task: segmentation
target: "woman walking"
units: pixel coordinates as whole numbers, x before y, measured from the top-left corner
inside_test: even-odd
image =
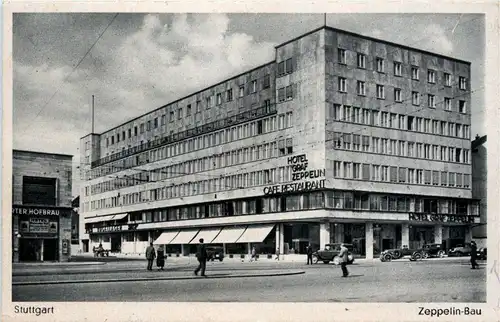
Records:
[[[165,262],[165,254],[163,246],[164,245],[160,245],[157,251],[157,265],[159,269],[160,270],[164,270]]]

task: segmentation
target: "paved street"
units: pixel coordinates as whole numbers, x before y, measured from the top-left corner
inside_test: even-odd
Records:
[[[155,271],[151,272],[144,271],[141,263],[123,263],[119,265],[99,265],[98,271],[94,266],[94,271],[82,271],[83,267],[75,268],[73,273],[35,275],[13,276],[13,282],[81,280],[128,279],[155,278],[150,281],[141,281],[31,285],[13,285],[13,301],[217,301],[257,301],[268,302],[279,301],[322,302],[326,301],[335,302],[484,302],[486,298],[486,270],[484,264],[477,270],[471,270],[466,258],[449,260],[432,260],[417,262],[406,261],[386,263],[378,262],[363,262],[349,267],[351,274],[349,278],[340,278],[340,267],[329,265],[319,264],[308,266],[301,263],[268,262],[246,263],[237,262],[209,263],[207,273],[213,278],[192,278],[193,263],[174,263],[164,272]],[[287,271],[306,271],[300,275],[232,278],[228,275],[249,274],[269,274]],[[156,280],[156,278],[182,277],[184,279]]]

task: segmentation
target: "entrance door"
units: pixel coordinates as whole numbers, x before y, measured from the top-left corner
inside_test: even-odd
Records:
[[[43,257],[44,261],[58,261],[58,239],[44,239],[43,244],[44,251],[43,253]]]
[[[85,253],[89,252],[89,240],[83,240],[82,243],[83,248],[83,252]]]
[[[111,239],[111,252],[115,252],[117,253],[121,252],[121,235],[117,234],[113,235],[112,235],[110,239]]]
[[[35,239],[29,239],[21,238],[19,241],[19,261],[23,262],[36,261],[41,261],[41,240]]]

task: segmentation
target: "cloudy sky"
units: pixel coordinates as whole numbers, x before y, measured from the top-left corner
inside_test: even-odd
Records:
[[[13,104],[14,148],[73,154],[75,162],[79,162],[79,138],[91,132],[91,95],[95,95],[96,118],[95,131],[101,132],[134,117],[245,70],[274,59],[274,46],[322,25],[323,15],[312,14],[119,14],[96,44],[92,46],[114,17],[114,13],[82,14],[14,14],[13,27]],[[478,89],[472,96],[472,134],[486,134],[484,123],[484,58],[485,52],[484,19],[483,15],[437,14],[344,14],[327,14],[327,24],[331,26],[451,56],[472,62],[472,89]]]

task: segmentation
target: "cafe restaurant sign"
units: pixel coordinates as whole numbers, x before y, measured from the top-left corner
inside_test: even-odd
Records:
[[[264,187],[264,195],[270,195],[284,193],[313,191],[325,188],[325,169],[318,169],[308,170],[308,160],[306,154],[296,156],[292,156],[287,159],[287,164],[291,165],[292,175],[292,183]]]
[[[18,205],[12,205],[12,215],[39,216],[68,216],[71,212],[71,208],[64,208],[60,207],[56,208],[50,207],[25,206]]]
[[[476,217],[464,215],[453,215],[435,214],[431,214],[409,213],[409,221],[433,222],[440,223],[451,223],[470,224],[474,223],[474,218]]]
[[[123,229],[123,227],[119,225],[117,226],[112,226],[96,227],[92,229],[92,232],[95,233],[115,232],[119,232],[123,230],[126,230],[127,226],[125,226],[125,229]]]

